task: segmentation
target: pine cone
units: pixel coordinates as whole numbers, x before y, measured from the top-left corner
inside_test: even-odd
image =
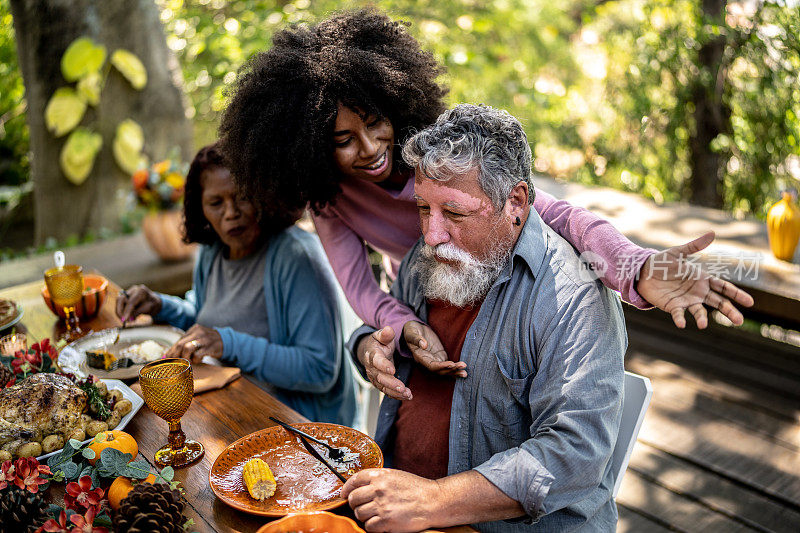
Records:
[[[0,389],[3,389],[8,381],[10,381],[14,376],[13,371],[4,365],[0,363]]]
[[[0,533],[33,533],[50,518],[47,514],[48,505],[44,500],[41,493],[34,493],[14,487],[10,487],[0,492]]]
[[[182,533],[185,520],[182,514],[184,505],[179,491],[170,489],[167,485],[161,484],[140,483],[135,485],[126,498],[121,501],[120,507],[114,518],[114,531],[118,533]]]

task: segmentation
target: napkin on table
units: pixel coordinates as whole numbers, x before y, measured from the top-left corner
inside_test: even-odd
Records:
[[[204,392],[212,390],[221,389],[241,376],[241,370],[237,367],[231,367],[207,364],[203,363],[194,363],[192,367],[194,382],[194,394],[198,394]],[[138,382],[130,387],[141,396],[141,388]]]

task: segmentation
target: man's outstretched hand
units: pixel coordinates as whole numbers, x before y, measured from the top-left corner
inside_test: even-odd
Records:
[[[396,371],[393,363],[394,333],[391,327],[387,326],[382,329],[365,336],[359,342],[356,355],[359,361],[365,368],[369,380],[376,388],[388,396],[400,400],[408,400],[412,399],[411,391],[398,379],[394,375]]]
[[[654,306],[670,314],[677,328],[686,328],[685,310],[689,310],[701,330],[708,326],[708,318],[704,304],[717,309],[737,326],[743,324],[743,316],[733,303],[747,307],[753,306],[753,298],[747,293],[734,285],[711,274],[699,264],[688,260],[689,256],[702,250],[711,244],[715,236],[714,232],[709,232],[696,239],[683,245],[670,248],[649,257],[642,267],[636,289],[642,297]]]

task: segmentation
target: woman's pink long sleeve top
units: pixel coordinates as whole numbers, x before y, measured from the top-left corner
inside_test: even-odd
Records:
[[[374,277],[365,243],[388,255],[396,266],[421,235],[418,212],[414,196],[414,179],[409,178],[402,190],[390,190],[363,180],[347,179],[341,183],[342,193],[313,219],[322,244],[336,276],[353,311],[367,324],[376,328],[391,326],[397,337],[408,320],[419,320],[410,309],[380,289]],[[587,250],[599,255],[609,267],[600,279],[608,287],[620,292],[623,300],[639,308],[651,307],[635,290],[635,278],[645,261],[655,251],[637,246],[620,233],[609,223],[589,211],[553,197],[540,189],[535,189],[534,207],[544,222],[569,242],[581,253]]]

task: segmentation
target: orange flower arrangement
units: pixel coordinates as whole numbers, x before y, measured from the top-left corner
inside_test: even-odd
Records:
[[[186,165],[175,159],[167,159],[154,164],[149,168],[137,170],[131,177],[134,193],[139,203],[150,210],[155,211],[168,210],[174,208],[182,201],[185,183]]]

